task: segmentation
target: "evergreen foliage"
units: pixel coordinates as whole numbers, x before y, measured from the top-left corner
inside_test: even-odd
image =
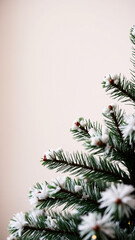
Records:
[[[44,154],[41,160],[42,165],[50,169],[55,169],[63,173],[67,172],[75,177],[73,178],[69,177],[53,179],[51,183],[46,182],[42,183],[38,183],[30,189],[29,196],[30,202],[34,208],[28,212],[15,214],[10,222],[9,227],[10,237],[7,238],[10,240],[66,240],[86,240],[90,239],[105,240],[109,240],[113,239],[118,240],[135,240],[135,113],[127,116],[124,111],[115,105],[108,105],[103,112],[105,123],[105,129],[101,124],[80,118],[75,121],[71,129],[73,136],[77,141],[81,141],[88,152],[84,153],[77,152],[72,154],[64,153],[62,149],[50,150]],[[135,105],[135,26],[130,30],[130,38],[133,45],[132,50],[132,57],[131,61],[133,66],[133,70],[131,70],[131,79],[129,80],[124,76],[113,74],[106,76],[102,84],[106,92],[110,94],[112,98],[116,98],[120,101]]]

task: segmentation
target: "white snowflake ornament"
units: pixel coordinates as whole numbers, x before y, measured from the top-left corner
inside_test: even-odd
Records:
[[[126,185],[122,183],[118,183],[115,187],[115,185],[113,185],[105,191],[101,193],[102,198],[98,201],[102,204],[100,204],[100,208],[106,208],[106,212],[110,214],[112,214],[116,212],[117,210],[118,215],[120,218],[124,215],[126,215],[128,218],[132,209],[135,209],[135,195],[132,194],[135,190],[133,186],[131,185]]]
[[[91,239],[92,236],[97,234],[100,235],[101,239],[103,239],[102,238],[107,240],[108,239],[107,236],[114,238],[114,224],[111,220],[109,215],[100,216],[102,215],[98,214],[98,215],[95,213],[87,213],[89,214],[82,217],[82,221],[78,228],[80,232],[80,236],[83,237],[84,240],[88,240]]]

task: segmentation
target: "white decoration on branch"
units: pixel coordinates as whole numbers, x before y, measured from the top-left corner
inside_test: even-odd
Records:
[[[105,106],[102,112],[102,113],[106,115],[111,115],[109,114],[114,113],[114,109],[116,112],[117,106],[117,105],[113,103],[111,104],[106,107]]]
[[[47,225],[49,229],[54,229],[56,226],[56,220],[51,217],[52,216],[47,216],[47,218],[45,222]]]
[[[41,183],[41,188],[43,189],[39,189],[38,195],[37,196],[39,200],[42,200],[47,198],[48,196],[48,188],[46,184],[47,183]]]
[[[106,212],[110,214],[114,214],[117,210],[118,212],[119,217],[121,217],[125,214],[128,218],[132,209],[135,209],[135,195],[132,194],[135,189],[134,188],[132,185],[126,185],[122,183],[118,183],[115,187],[115,185],[110,185],[112,186],[105,191],[101,193],[102,198],[98,201],[101,203],[100,208],[106,208]]]
[[[78,192],[82,190],[82,186],[78,185],[75,185],[75,192]]]
[[[102,128],[102,132],[101,141],[106,144],[107,144],[109,140],[108,129],[105,127]]]
[[[105,154],[108,154],[110,152],[111,148],[111,147],[107,142],[105,149]]]
[[[50,196],[58,192],[63,188],[65,187],[66,179],[66,177],[58,177],[54,179],[53,179],[51,183],[49,188],[48,189],[49,194]]]
[[[100,141],[100,136],[94,136],[90,138],[91,147],[92,146],[98,146],[98,144],[99,144],[101,140]]]
[[[79,213],[77,209],[74,208],[72,211],[72,214],[75,215]]]
[[[52,181],[51,185],[54,186],[61,186],[59,187],[64,188],[65,187],[66,177],[65,176],[63,177],[58,177],[54,179],[52,179]]]
[[[44,214],[44,210],[36,209],[32,209],[29,213],[29,217],[31,218],[36,222],[37,222],[37,218],[42,215]]]
[[[7,236],[7,240],[17,240],[17,238],[12,235],[11,234],[8,238]]]
[[[55,194],[61,190],[62,189],[58,186],[53,186],[48,189],[49,196],[51,196]]]
[[[30,191],[30,196],[29,200],[30,202],[33,206],[37,206],[40,199],[41,200],[45,200],[49,195],[48,191],[48,187],[47,187],[46,183],[41,183],[40,186],[41,184],[41,188],[31,188]]]
[[[27,224],[27,222],[25,218],[25,214],[22,212],[15,214],[11,220],[9,224],[9,228],[11,228],[17,230],[15,233],[15,236],[19,235],[18,236],[20,237],[22,232],[24,228]]]
[[[74,121],[71,129],[74,130],[79,130],[80,132],[79,125],[80,127],[79,119],[78,119]]]
[[[133,114],[128,116],[126,115],[124,116],[124,120],[126,124],[120,126],[120,128],[122,132],[124,138],[125,140],[128,136],[129,138],[129,143],[131,144],[133,139],[134,142],[135,140],[135,135],[133,137],[133,134],[135,134],[135,118],[135,114]]]
[[[56,159],[56,155],[63,152],[63,149],[61,148],[57,148],[56,150],[50,149],[46,152],[43,154],[43,159],[44,161],[49,160],[55,160]]]
[[[31,195],[29,199],[29,201],[31,205],[36,207],[38,204],[38,196],[37,198],[38,192],[39,190],[34,188],[30,188]]]
[[[74,130],[81,131],[81,127],[84,128],[86,128],[87,124],[86,120],[84,118],[80,118],[74,121],[71,129]]]
[[[89,130],[90,140],[91,146],[97,146],[99,141],[101,140],[101,134],[100,136],[94,128],[92,128]]]
[[[94,128],[92,128],[89,130],[90,140],[91,146],[100,146],[103,144],[101,143],[106,144],[107,144],[109,139],[108,130],[108,129],[103,127],[102,132],[102,134],[100,134],[97,132],[96,131]]]
[[[89,239],[97,232],[100,234],[101,238],[103,237],[103,239],[109,239],[105,237],[108,236],[112,238],[114,237],[114,224],[111,220],[109,215],[107,215],[101,216],[100,214],[92,213],[88,213],[88,215],[82,216],[82,221],[78,228],[80,232],[80,235],[81,237],[85,236],[84,240],[88,240]]]
[[[88,199],[89,197],[84,191],[83,194],[82,199]]]
[[[63,150],[60,146],[60,148],[58,148],[54,151],[57,153],[59,153],[63,152]]]
[[[82,119],[80,122],[80,125],[85,128],[87,125],[87,124],[86,120]]]
[[[107,86],[111,85],[112,82],[117,85],[119,80],[119,76],[116,74],[109,74],[105,76],[103,82],[105,87],[107,87]]]
[[[97,133],[95,129],[93,128],[91,128],[88,133],[90,133],[88,134],[92,137],[96,135],[97,135]]]
[[[56,155],[55,157],[55,151],[51,149],[48,150],[48,151],[44,153],[43,159],[45,160],[48,159],[46,160],[51,160],[55,159]]]

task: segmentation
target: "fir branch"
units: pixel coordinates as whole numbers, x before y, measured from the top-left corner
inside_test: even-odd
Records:
[[[79,238],[79,234],[78,233],[74,231],[70,231],[59,229],[50,229],[46,227],[29,226],[25,226],[23,232],[22,238],[24,239],[27,239],[26,236],[28,233],[28,230],[32,230],[30,231],[29,232],[32,232],[32,240],[33,238],[33,234],[34,236],[33,232],[36,231],[36,235],[39,231],[39,233],[42,233],[42,231],[44,232],[43,236],[46,237],[44,236],[48,237],[50,234],[50,237],[54,236],[58,238],[55,239],[62,239],[57,237],[61,237],[65,234],[67,237],[69,234],[70,238],[73,234],[74,238],[76,235],[77,240]],[[24,234],[24,238],[23,237]]]
[[[81,174],[87,178],[92,179],[96,181],[101,181],[101,179],[105,181],[112,181],[116,182],[120,180],[121,180],[126,183],[129,182],[129,178],[127,174],[123,171],[120,168],[118,164],[115,164],[110,162],[105,158],[99,158],[99,160],[97,160],[93,155],[79,154],[78,152],[75,154],[71,155],[67,158],[64,153],[58,154],[58,158],[57,159],[49,160],[45,160],[45,162],[42,158],[42,165],[45,166],[45,165],[50,169],[56,169],[57,167],[57,171],[68,172],[72,174],[79,175]]]
[[[70,130],[73,135],[74,139],[76,139],[78,141],[85,141],[90,139],[90,136],[89,131],[91,128],[96,129],[94,130],[100,134],[102,133],[102,127],[98,122],[94,122],[92,123],[89,118],[88,120],[85,121],[87,122],[86,129],[80,126],[78,129],[74,130],[70,129]]]
[[[58,207],[64,205],[63,209],[65,210],[66,208],[70,207],[74,208],[75,207],[82,206],[89,210],[90,211],[98,210],[99,203],[88,197],[87,199],[83,199],[82,196],[83,195],[76,194],[67,190],[62,189],[61,191],[55,194],[54,193],[54,198],[48,198],[44,200],[39,200],[39,204],[37,206],[39,209],[50,208],[50,209],[57,206]]]
[[[74,139],[78,140],[76,141],[82,141],[83,143],[83,147],[84,145],[85,149],[94,154],[98,154],[103,153],[105,152],[106,144],[100,140],[100,137],[102,140],[102,125],[97,122],[93,122],[93,123],[89,120],[87,120],[87,129],[89,129],[89,130],[86,135],[86,132],[82,130],[80,132],[80,129],[72,130],[71,128],[71,131],[73,135]],[[91,139],[90,132],[89,134],[90,129],[94,129],[97,134],[97,136],[99,136],[99,143],[98,141],[97,145],[92,145],[91,143]]]
[[[86,185],[81,179],[81,186],[80,184],[80,180],[73,180],[70,178],[66,178],[66,182],[64,183],[65,187],[63,186],[59,187],[61,186],[56,181],[51,184],[46,183],[48,189],[46,193],[43,192],[44,195],[42,195],[41,191],[41,186],[43,186],[43,184],[37,183],[31,190],[29,195],[31,203],[33,203],[33,199],[37,198],[36,199],[36,203],[34,203],[35,206],[40,209],[50,209],[57,206],[63,206],[63,209],[70,207],[70,208],[84,206],[84,212],[86,209],[90,211],[97,210],[98,212],[98,208],[99,204],[98,201],[101,196],[100,194],[99,185],[94,184],[94,187],[91,183]],[[77,192],[76,189],[76,185],[78,185],[81,187],[81,191]],[[101,185],[101,190],[103,187],[103,185]],[[43,190],[44,192],[44,187]]]
[[[123,81],[118,84],[118,85],[114,83],[110,84],[116,89],[118,89],[113,91],[112,90],[111,95],[112,95],[114,99],[115,98],[117,97],[120,101],[122,98],[126,98],[126,100],[123,100],[124,102],[128,100],[129,101],[131,101],[132,99],[133,103],[135,103],[135,99],[134,88],[135,87],[134,84],[129,81],[125,80],[125,78],[123,78]],[[120,84],[121,83],[123,84]]]
[[[123,80],[120,75],[119,78],[117,85],[111,78],[110,80],[110,84],[106,86],[104,81],[102,82],[103,86],[104,87],[106,92],[110,92],[111,96],[115,99],[116,98],[121,101],[124,102],[131,101],[129,102],[135,103],[135,96],[134,87],[135,87],[134,83],[131,82],[127,80],[126,79],[123,75]]]
[[[26,240],[30,240],[34,239],[35,240],[44,239],[49,239],[51,240],[55,238],[57,240],[64,239],[68,239],[66,240],[72,239],[76,240],[80,239],[77,227],[80,221],[80,218],[70,214],[71,213],[67,213],[61,214],[63,213],[49,212],[46,216],[46,214],[41,215],[36,217],[36,219],[33,219],[31,216],[31,212],[27,213],[25,213],[25,217],[27,221],[27,223],[23,228],[23,230],[21,234],[21,237],[17,236],[19,238],[17,239]],[[49,225],[48,221],[48,217],[55,221],[55,222],[54,226]],[[11,234],[13,230],[11,228],[10,230]],[[53,215],[53,219],[52,218]]]
[[[110,110],[110,117],[109,115],[105,115],[104,113],[104,116],[108,119],[106,120],[105,121],[111,132],[117,136],[119,135],[122,142],[123,142],[123,136],[121,131],[119,127],[122,124],[123,120],[123,111],[121,109],[116,111],[117,110],[113,109],[114,108],[111,105],[108,107],[112,108],[110,109],[114,111],[111,112]]]
[[[98,202],[99,198],[101,197],[100,192],[99,186],[95,184],[94,185],[90,184],[88,184],[86,185],[82,179],[81,184],[80,186],[82,191],[76,192],[76,185],[80,184],[80,181],[74,180],[68,177],[66,180],[65,187],[60,187],[57,192],[57,184],[55,187],[53,183],[50,186],[48,183],[49,192],[49,196],[44,199],[40,199],[38,200],[38,204],[35,206],[41,209],[47,208],[46,209],[64,205],[63,209],[65,209],[69,207],[73,208],[74,207],[78,207],[83,206],[83,211],[91,211],[98,210],[99,203]],[[37,189],[36,185],[35,188]],[[32,195],[29,196],[32,197]],[[55,190],[56,188],[56,192]],[[52,191],[53,189],[53,193]]]

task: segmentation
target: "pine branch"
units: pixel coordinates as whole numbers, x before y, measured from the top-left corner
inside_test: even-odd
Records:
[[[88,128],[90,132],[90,129],[94,129],[98,136],[99,136],[99,143],[98,141],[97,145],[92,145],[91,142],[91,137],[88,131],[87,135],[86,132],[82,130],[80,132],[80,129],[72,130],[71,128],[72,135],[73,133],[74,139],[76,139],[78,141],[82,141],[85,148],[87,150],[93,154],[100,154],[105,152],[106,151],[106,147],[107,145],[103,142],[102,141],[101,139],[100,141],[100,137],[102,140],[102,126],[98,123],[97,122],[91,123],[91,121],[89,120],[87,120],[87,130]]]
[[[50,208],[62,206],[64,205],[63,209],[65,210],[65,209],[69,207],[73,209],[74,207],[78,208],[77,207],[83,206],[84,213],[86,210],[91,211],[98,210],[98,208],[99,204],[95,201],[93,199],[87,198],[86,200],[82,198],[82,196],[78,194],[73,193],[65,190],[61,190],[59,193],[55,194],[55,198],[48,198],[44,200],[39,200],[39,204],[37,206],[39,209]]]
[[[33,240],[46,239],[51,240],[55,239],[58,240],[65,239],[69,240],[71,239],[76,240],[80,239],[77,227],[80,221],[79,217],[69,213],[65,213],[63,214],[54,212],[50,212],[47,214],[42,214],[33,218],[33,214],[32,216],[30,211],[29,213],[25,213],[25,218],[27,223],[24,225],[22,231],[21,236],[18,236],[17,229],[13,228],[14,229],[10,228],[10,232],[16,236],[18,240],[20,239],[23,240]],[[48,220],[49,221],[51,222],[49,224]],[[52,223],[53,220],[53,225],[51,225]]]
[[[98,122],[93,122],[93,123],[89,120],[91,119],[85,120],[86,122],[86,128],[79,126],[78,129],[75,130],[71,129],[70,130],[73,135],[74,139],[76,139],[78,141],[84,141],[90,139],[89,129],[90,130],[92,128],[100,134],[102,133],[102,127],[99,123],[98,125]]]
[[[128,101],[133,103],[134,105],[135,103],[135,94],[134,87],[135,89],[135,84],[127,80],[126,79],[124,76],[122,80],[120,75],[119,78],[118,84],[115,84],[114,81],[110,79],[110,85],[106,86],[105,85],[105,82],[103,82],[103,87],[105,87],[105,90],[105,91],[110,93],[113,99],[117,98],[119,100],[123,101],[121,102],[126,102]]]
[[[50,209],[57,206],[62,206],[64,205],[63,209],[65,209],[69,207],[72,208],[76,207],[81,208],[79,207],[83,206],[83,208],[80,212],[93,211],[95,210],[100,211],[98,208],[99,204],[98,201],[101,197],[100,192],[99,185],[93,184],[87,184],[82,180],[72,180],[70,177],[66,178],[65,187],[64,186],[60,187],[58,184],[54,185],[54,183],[50,184],[46,184],[48,185],[49,193],[49,195],[43,199],[39,199],[37,204],[36,207],[40,209]],[[41,188],[39,183],[34,187],[33,192],[35,188],[36,189],[38,193],[39,192]],[[76,191],[76,186],[78,186],[82,189],[80,191]],[[30,193],[30,198],[32,198],[33,197],[32,190]],[[103,189],[103,184],[101,186]]]
[[[110,132],[114,135],[121,141],[123,142],[123,137],[122,133],[120,129],[120,125],[123,123],[124,119],[123,114],[124,114],[122,110],[123,109],[115,109],[115,107],[114,107],[110,105],[109,104],[108,109],[110,109],[110,112],[108,114],[104,113],[103,112],[103,116],[107,119],[105,119],[105,122]]]
[[[24,226],[23,234],[21,238],[23,240],[34,240],[32,239],[37,240],[35,239],[39,240],[42,236],[44,240],[44,238],[45,238],[49,240],[55,240],[53,239],[60,240],[65,237],[65,239],[69,240],[71,239],[75,240],[79,240],[80,238],[78,233],[73,231],[74,232],[67,231],[63,231],[59,229],[40,228],[33,226],[26,226],[25,228]]]
[[[45,162],[42,158],[41,162],[44,167],[45,165],[50,169],[56,169],[57,167],[57,171],[68,172],[72,174],[78,175],[82,174],[85,177],[92,180],[97,181],[101,181],[101,179],[105,181],[116,182],[120,180],[121,180],[126,183],[130,181],[128,175],[123,171],[120,168],[118,164],[109,162],[106,158],[99,158],[99,160],[98,160],[92,155],[80,154],[77,152],[78,153],[71,155],[71,153],[67,159],[66,155],[63,153],[57,154],[57,158],[52,160],[51,161],[46,159]]]
[[[113,83],[112,82],[112,86],[116,88],[118,90],[116,91],[111,92],[111,93],[114,98],[118,97],[119,100],[123,99],[121,98],[126,98],[126,100],[124,100],[124,102],[128,100],[129,101],[133,100],[131,101],[135,102],[135,96],[134,91],[133,91],[135,86],[134,85],[134,84],[129,81],[125,80],[125,78],[123,78],[123,80],[122,85],[117,85]],[[119,95],[120,93],[121,95],[121,96]]]

